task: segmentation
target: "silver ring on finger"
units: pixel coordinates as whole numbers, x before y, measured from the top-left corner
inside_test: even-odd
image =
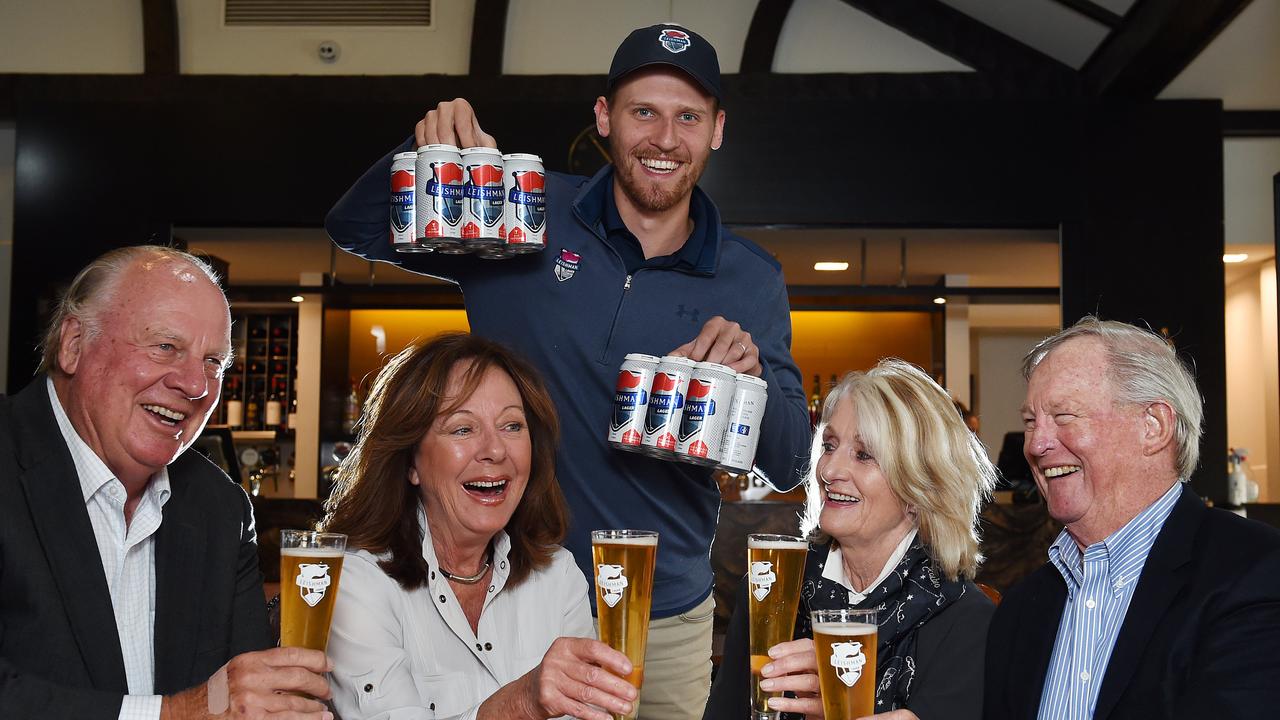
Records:
[[[740,342],[736,342],[741,349],[744,356],[748,353],[748,350],[744,343]]]

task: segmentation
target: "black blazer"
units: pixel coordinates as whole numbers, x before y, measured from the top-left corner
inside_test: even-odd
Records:
[[[1280,531],[1220,510],[1206,508],[1190,489],[1183,490],[1152,548],[1118,636],[1100,688],[1094,720],[1129,718],[1257,718],[1274,716],[1280,706]],[[986,654],[985,717],[989,720],[1036,719],[1048,667],[1066,597],[1066,585],[1056,568],[1046,564],[1006,594],[991,623]]]
[[[57,426],[43,374],[15,397],[0,396],[0,718],[116,718],[127,686],[120,645],[106,579],[71,455]],[[203,682],[234,655],[269,645],[251,504],[243,490],[196,452],[186,452],[169,466],[172,494],[163,509],[163,520],[156,534],[155,693],[168,695]]]

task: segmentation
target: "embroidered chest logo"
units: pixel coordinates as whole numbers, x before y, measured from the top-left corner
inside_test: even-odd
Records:
[[[597,584],[602,598],[608,607],[614,607],[622,600],[623,592],[628,585],[628,580],[624,574],[622,565],[612,564],[598,564]]]
[[[560,254],[554,261],[554,274],[558,281],[563,282],[571,278],[577,273],[581,259],[581,255],[565,249],[561,249]]]
[[[832,652],[829,662],[836,670],[838,678],[848,687],[852,687],[859,679],[866,661],[861,642],[838,642],[830,644]]]
[[[311,607],[315,607],[324,597],[331,582],[328,563],[303,563],[298,566],[299,572],[294,581],[299,588],[302,599]]]
[[[776,576],[772,569],[772,561],[751,562],[749,578],[753,595],[757,601],[763,601],[768,595],[772,586],[776,581]]]
[[[679,304],[677,307],[676,316],[683,319],[687,318],[692,323],[697,323],[699,318],[700,312],[699,308],[688,308],[683,304]]]

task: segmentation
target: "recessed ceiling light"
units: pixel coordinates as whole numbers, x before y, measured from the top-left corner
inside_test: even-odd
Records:
[[[936,304],[941,305],[946,304],[947,301],[945,297],[938,296],[940,297],[934,297],[933,302]]]
[[[821,271],[844,271],[848,269],[850,263],[841,261],[822,261],[814,263],[814,270]]]
[[[1223,254],[1223,263],[1240,263],[1246,261],[1249,256],[1245,253],[1237,253],[1233,254]]]
[[[296,295],[291,298],[292,302],[297,303],[301,303],[304,301],[304,297],[301,295]]]

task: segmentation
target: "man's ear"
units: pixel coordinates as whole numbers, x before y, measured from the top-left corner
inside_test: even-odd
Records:
[[[1167,402],[1160,401],[1149,404],[1144,410],[1142,418],[1143,426],[1143,454],[1149,456],[1158,454],[1174,443],[1177,416],[1172,407]]]
[[[608,137],[610,130],[610,123],[608,102],[604,96],[599,96],[595,104],[594,111],[596,122],[597,133],[602,137]]]
[[[57,356],[57,365],[60,370],[67,375],[74,375],[81,357],[86,339],[84,323],[77,317],[67,317],[62,322],[60,330],[60,338]]]
[[[712,150],[717,150],[722,146],[725,120],[725,111],[721,109],[717,112],[711,145]]]

